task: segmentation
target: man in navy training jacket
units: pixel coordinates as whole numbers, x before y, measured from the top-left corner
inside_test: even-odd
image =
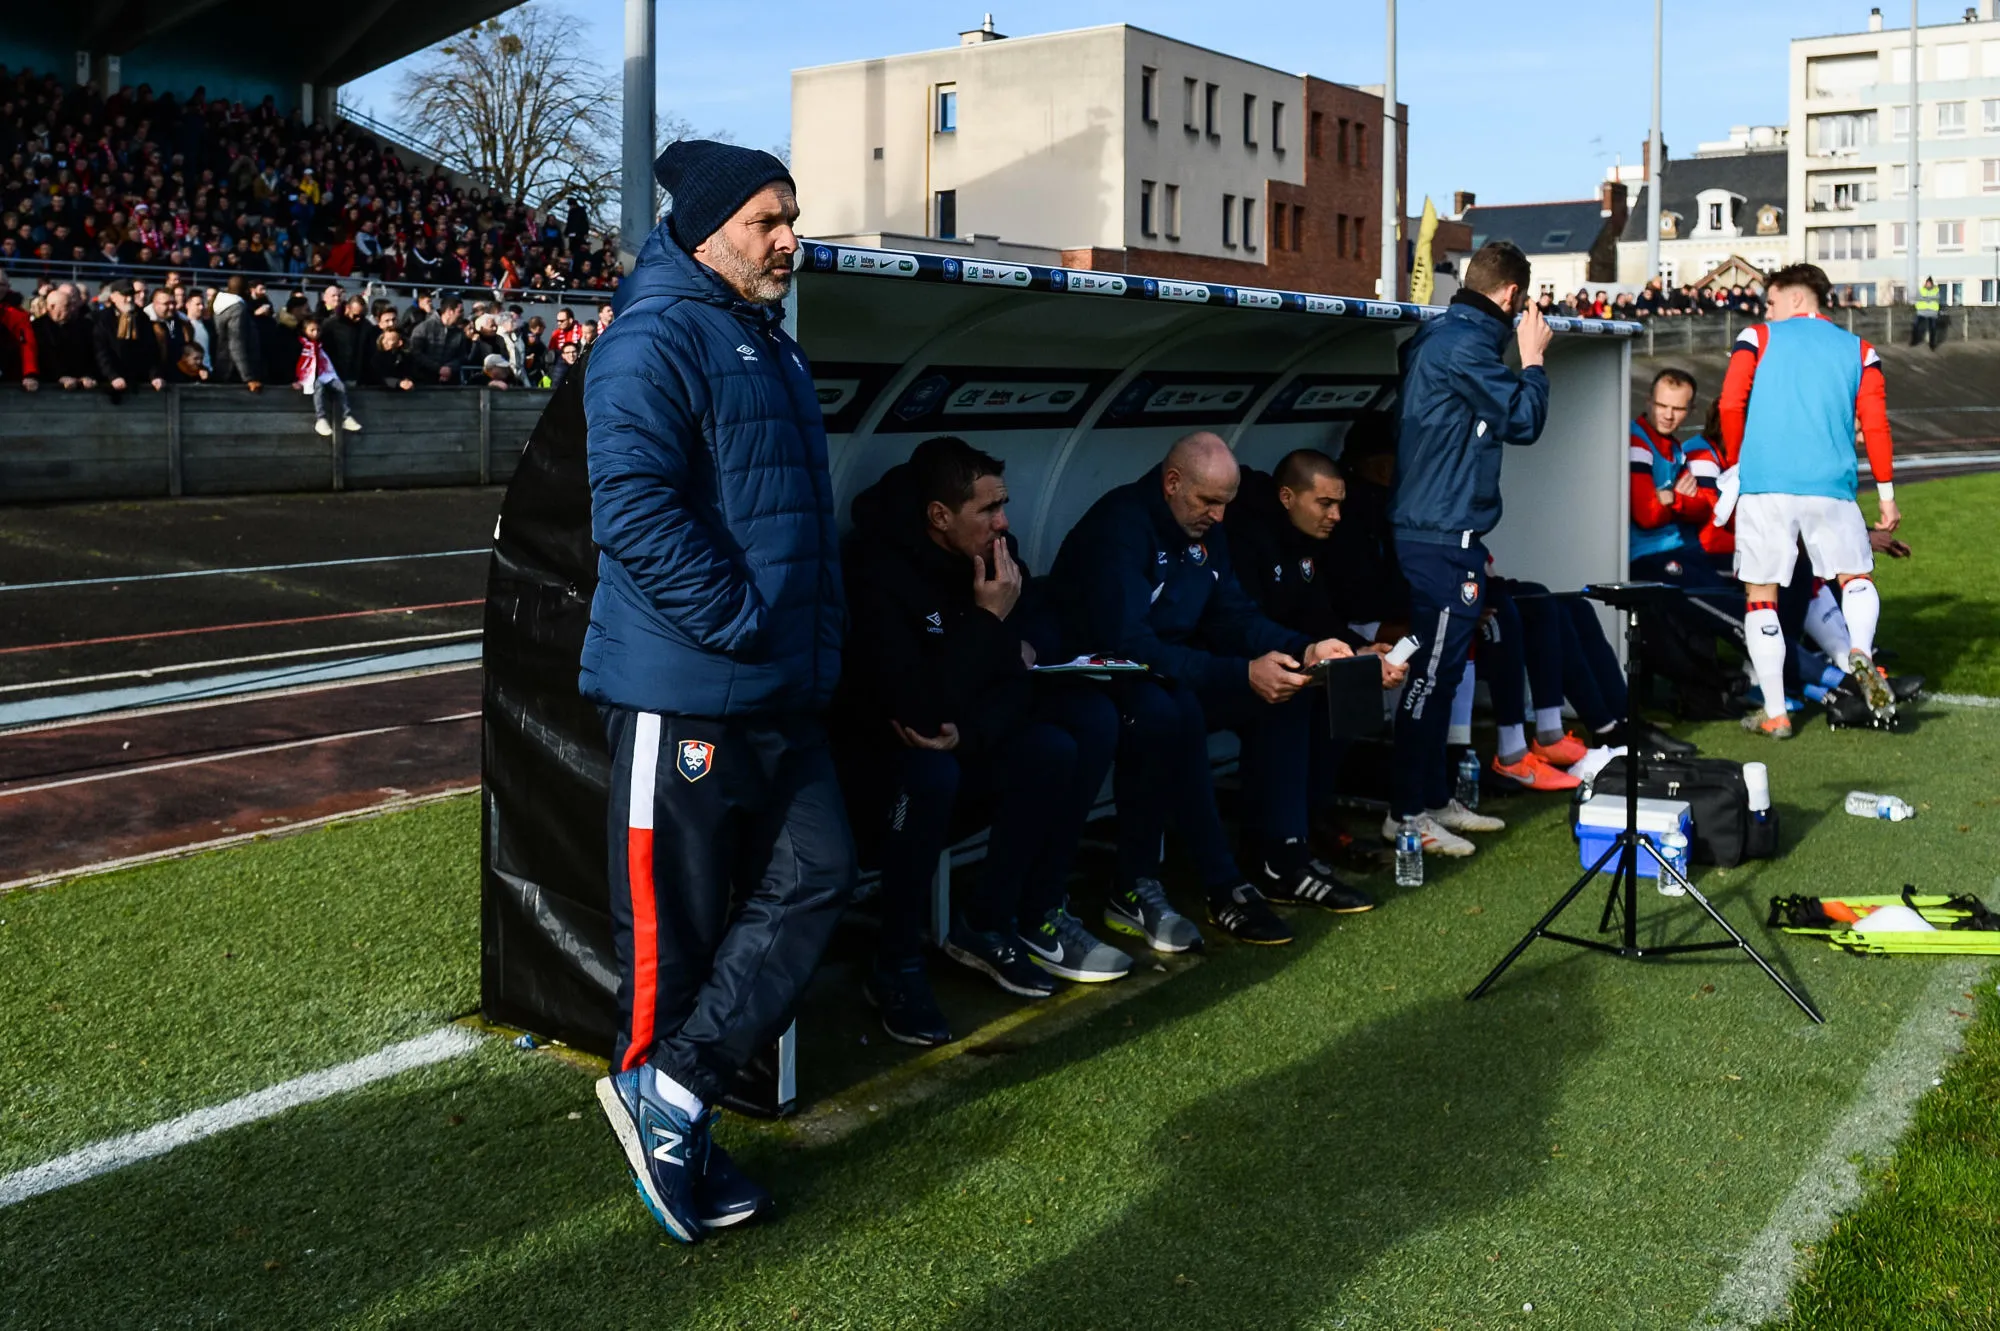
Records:
[[[1411,588],[1411,634],[1419,641],[1395,724],[1392,802],[1382,835],[1393,842],[1404,820],[1414,821],[1425,852],[1468,856],[1475,848],[1459,833],[1500,830],[1503,820],[1469,811],[1453,798],[1447,751],[1450,704],[1467,667],[1469,648],[1484,608],[1488,557],[1482,539],[1501,519],[1500,477],[1503,445],[1535,443],[1546,422],[1549,382],[1542,363],[1552,335],[1544,318],[1527,298],[1531,267],[1519,248],[1501,240],[1482,247],[1467,263],[1463,286],[1442,316],[1422,325],[1400,350],[1402,377],[1397,471],[1390,511],[1398,563]],[[1516,374],[1502,360],[1510,340],[1519,347],[1522,370]]]
[[[771,154],[702,140],[668,146],[654,171],[674,202],[616,295],[617,318],[592,349],[585,390],[593,537],[602,554],[579,676],[582,695],[600,704],[610,748],[609,868],[620,1021],[610,1071],[596,1089],[649,1213],[682,1243],[755,1216],[770,1200],[712,1141],[713,1106],[744,1064],[782,1032],[851,892],[855,857],[830,749],[820,720],[837,684],[844,610],[826,440],[811,371],[780,319],[797,249],[793,180]]]
[[[945,1043],[951,1031],[928,982],[925,957],[930,938],[930,886],[961,805],[979,799],[990,808],[991,825],[984,868],[952,914],[943,951],[1012,994],[1036,1000],[1053,994],[1053,977],[1103,983],[1130,973],[1131,957],[1091,936],[1066,908],[1066,888],[1085,821],[1103,786],[1118,739],[1119,715],[1104,687],[1087,679],[1032,674],[1035,661],[1057,662],[1060,641],[1009,529],[1003,463],[953,436],[929,439],[852,502],[853,526],[842,556],[853,617],[837,715],[856,826],[865,841],[879,837],[882,929],[864,990],[892,1038],[921,1046]]]
[[[1125,681],[1118,694],[1125,725],[1113,780],[1119,815],[1119,881],[1104,919],[1113,930],[1143,937],[1157,950],[1179,950],[1198,940],[1159,888],[1160,844],[1169,819],[1186,842],[1204,886],[1210,921],[1244,942],[1286,944],[1294,936],[1267,903],[1268,899],[1349,911],[1370,908],[1372,900],[1339,882],[1307,850],[1310,699],[1299,691],[1312,681],[1301,669],[1322,658],[1352,655],[1347,643],[1331,638],[1313,641],[1268,619],[1242,590],[1233,571],[1221,520],[1239,487],[1239,466],[1222,438],[1199,431],[1176,442],[1161,466],[1101,497],[1063,541],[1051,573],[1069,642],[1084,650],[1144,662],[1154,675]],[[1232,729],[1240,736],[1246,847],[1258,861],[1254,883],[1246,879],[1232,855],[1215,806],[1207,746],[1209,729]]]

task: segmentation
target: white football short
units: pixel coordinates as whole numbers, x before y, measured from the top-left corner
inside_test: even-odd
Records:
[[[1741,495],[1735,507],[1736,575],[1742,583],[1786,585],[1791,581],[1799,542],[1804,541],[1814,576],[1831,581],[1837,576],[1872,573],[1873,559],[1866,522],[1858,502],[1815,495],[1761,493]]]

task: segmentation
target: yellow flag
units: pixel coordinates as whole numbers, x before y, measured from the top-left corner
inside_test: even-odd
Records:
[[[1410,279],[1410,299],[1416,304],[1430,304],[1434,287],[1434,266],[1431,252],[1438,223],[1438,216],[1432,200],[1426,196],[1415,246]]]

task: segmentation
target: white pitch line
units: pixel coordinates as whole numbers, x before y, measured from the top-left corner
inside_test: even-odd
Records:
[[[1723,1282],[1707,1310],[1690,1324],[1699,1331],[1746,1331],[1763,1325],[1785,1311],[1789,1291],[1802,1267],[1800,1247],[1816,1243],[1827,1233],[1834,1218],[1861,1198],[1863,1187],[1854,1155],[1861,1150],[1879,1158],[1891,1154],[1914,1115],[1915,1105],[1959,1047],[1967,1023],[1949,1010],[1967,1001],[1959,996],[1982,976],[1984,961],[1941,967],[1911,1013],[1870,1068],[1852,1104],[1833,1125],[1825,1141],[1761,1231],[1743,1253],[1736,1269]]]
[[[214,1106],[195,1111],[139,1131],[99,1142],[49,1161],[0,1178],[0,1209],[161,1155],[228,1130],[274,1116],[294,1108],[353,1091],[409,1070],[459,1057],[477,1047],[480,1036],[462,1027],[448,1026],[334,1067],[298,1077]]]
[[[232,760],[276,752],[365,737],[370,737],[415,728],[421,725],[463,721],[482,717],[482,712],[473,711],[432,718],[419,722],[357,730],[150,764],[137,767],[61,779],[8,789],[0,789],[0,799],[37,792]]]
[[[116,576],[106,576],[20,584],[0,584],[0,592],[66,588],[91,585],[123,584],[200,577],[408,561],[490,554],[490,548],[472,549],[314,561],[256,566],[244,566]]]
[[[2000,708],[2000,698],[1978,695],[1927,692],[1923,695],[1926,699],[1951,705],[1986,708]]]
[[[317,655],[481,636],[482,630],[474,629],[441,633],[408,636],[367,642],[334,644],[326,646],[132,669],[86,676],[62,677],[0,685],[0,694],[37,689],[58,689],[77,685],[132,678],[151,678],[156,675]]]

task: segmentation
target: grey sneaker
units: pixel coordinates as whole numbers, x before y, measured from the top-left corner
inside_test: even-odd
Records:
[[[1048,912],[1040,925],[1022,934],[1021,941],[1033,961],[1043,969],[1062,978],[1084,983],[1105,982],[1122,978],[1130,972],[1133,963],[1128,955],[1093,936],[1066,909],[1059,907]]]
[[[1202,947],[1203,941],[1197,926],[1174,909],[1159,882],[1153,879],[1138,879],[1132,888],[1113,897],[1106,907],[1103,918],[1107,927],[1115,932],[1143,938],[1154,951],[1176,953]]]

